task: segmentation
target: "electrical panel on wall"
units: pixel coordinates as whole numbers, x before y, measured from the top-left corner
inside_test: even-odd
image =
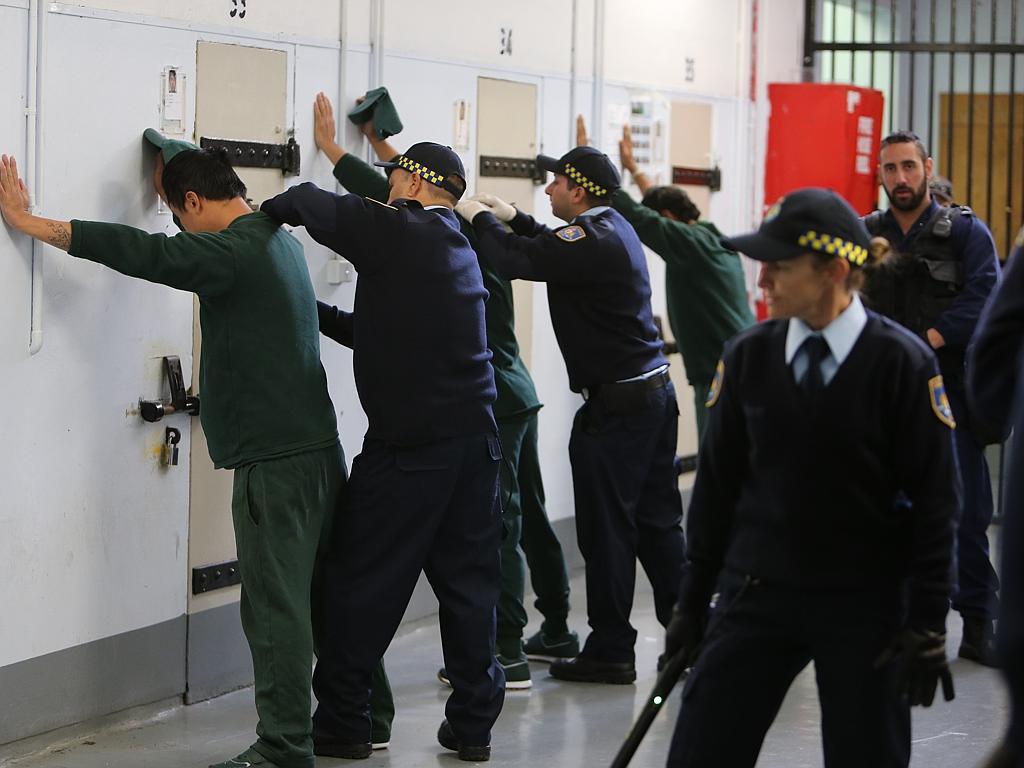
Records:
[[[630,95],[628,102],[612,103],[607,106],[603,145],[602,149],[618,166],[619,156],[619,142],[622,137],[624,126],[629,126],[634,157],[638,164],[638,170],[643,171],[655,185],[671,184],[671,169],[669,159],[669,145],[671,106],[667,99],[655,93],[638,93]],[[632,182],[627,172],[623,181],[628,187]]]
[[[667,99],[653,93],[633,96],[630,101],[628,122],[632,139],[634,157],[639,167],[655,185],[671,184],[671,170],[669,160],[668,143],[671,108]]]

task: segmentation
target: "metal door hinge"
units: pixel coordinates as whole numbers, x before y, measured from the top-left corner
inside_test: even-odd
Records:
[[[271,168],[280,168],[285,175],[298,175],[300,171],[300,148],[294,137],[290,137],[287,143],[283,144],[200,137],[200,147],[226,151],[232,165],[236,167]]]
[[[672,184],[706,186],[713,192],[721,190],[721,173],[720,168],[716,167],[712,169],[701,169],[676,166],[672,167]]]
[[[196,595],[241,583],[241,577],[237,559],[222,563],[192,568],[192,594]]]
[[[542,185],[546,179],[544,170],[538,168],[535,158],[521,158],[502,156],[480,156],[480,177],[529,178]]]

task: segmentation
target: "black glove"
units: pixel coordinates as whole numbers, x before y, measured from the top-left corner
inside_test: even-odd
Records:
[[[905,628],[898,633],[890,645],[878,658],[875,663],[876,670],[891,662],[900,664],[899,686],[908,698],[911,706],[920,705],[928,708],[934,700],[937,686],[941,679],[944,700],[952,701],[955,696],[952,677],[946,657],[945,632]]]
[[[674,657],[681,652],[685,652],[687,656],[687,668],[695,661],[696,651],[703,637],[706,624],[706,611],[702,614],[697,614],[687,611],[678,604],[674,607],[671,619],[666,630],[664,653],[659,657],[658,666],[659,671]]]

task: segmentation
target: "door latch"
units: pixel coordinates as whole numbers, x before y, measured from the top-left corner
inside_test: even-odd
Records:
[[[178,356],[164,356],[164,368],[169,386],[170,399],[165,401],[149,400],[140,400],[139,405],[140,414],[143,420],[151,423],[160,421],[164,416],[182,412],[198,416],[200,410],[200,401],[198,396],[187,394],[185,387],[181,364]]]

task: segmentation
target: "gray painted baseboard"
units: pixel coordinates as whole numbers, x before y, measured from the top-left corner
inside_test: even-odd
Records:
[[[192,704],[253,684],[253,670],[251,654],[241,626],[239,604],[235,602],[223,606],[191,614],[188,618],[187,673],[185,703]]]
[[[0,745],[9,742],[132,707],[180,695],[185,687],[186,619],[182,616],[165,622],[6,666],[0,669]]]
[[[192,704],[252,684],[252,659],[241,628],[238,603],[233,603],[0,668],[0,745],[82,721],[184,694],[185,702]],[[402,622],[415,622],[438,612],[437,602],[425,578],[421,576]],[[576,542],[575,523],[572,517],[556,520],[551,525],[561,543],[570,573],[584,565]]]

